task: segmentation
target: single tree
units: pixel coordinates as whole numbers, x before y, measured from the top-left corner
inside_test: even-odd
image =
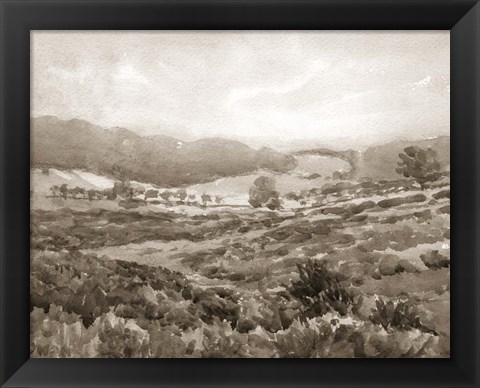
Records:
[[[70,197],[75,199],[76,197],[76,193],[75,188],[69,188],[67,192]]]
[[[166,190],[161,193],[160,192],[160,197],[166,201],[170,200],[169,199],[172,195],[172,193],[170,191]]]
[[[423,149],[417,146],[411,146],[405,148],[403,153],[399,153],[400,160],[397,164],[396,172],[408,178],[411,177],[415,179],[420,185],[422,190],[424,190],[427,182],[432,182],[437,180],[441,177],[440,168],[440,164],[437,158],[437,152],[431,148]]]
[[[96,195],[96,191],[93,189],[91,189],[87,191],[88,199],[90,202],[95,199]]]
[[[77,186],[77,187],[74,188],[69,190],[70,195],[71,193],[72,198],[77,198],[77,196],[81,196],[84,197],[85,195],[85,189]]]
[[[215,203],[218,205],[220,205],[223,201],[222,197],[217,195],[216,197],[215,195]]]
[[[67,183],[66,185],[65,183],[61,185],[59,190],[64,199],[67,200],[68,192],[69,191],[68,188]]]
[[[104,190],[103,193],[107,200],[115,200],[117,197],[117,193],[115,187],[111,188],[109,188]]]
[[[114,199],[118,196],[119,196],[123,199],[127,200],[131,200],[132,199],[134,194],[134,190],[130,182],[128,181],[116,181],[112,190],[112,195]]]
[[[201,197],[202,202],[204,206],[206,206],[208,202],[212,202],[212,200],[210,196],[211,195],[209,195],[205,193],[203,193]]]
[[[127,199],[131,201],[132,200],[135,193],[135,191],[133,187],[129,186],[126,190],[126,195]]]
[[[256,179],[252,185],[249,190],[249,202],[252,206],[256,208],[260,207],[265,206],[272,210],[279,209],[281,206],[281,202],[279,198],[279,193],[275,189],[275,183],[274,179],[269,177],[261,176]]]
[[[180,200],[180,201],[184,202],[187,197],[187,193],[185,189],[181,189],[177,191],[177,196]]]

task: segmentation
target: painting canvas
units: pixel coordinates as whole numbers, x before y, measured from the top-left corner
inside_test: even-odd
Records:
[[[448,31],[31,31],[31,183],[30,356],[36,358],[450,358],[450,39]]]

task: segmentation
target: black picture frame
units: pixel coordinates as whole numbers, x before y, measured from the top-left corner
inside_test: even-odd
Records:
[[[1,269],[1,311],[0,382],[3,387],[66,387],[70,386],[121,387],[161,386],[166,387],[202,386],[357,387],[480,387],[479,306],[479,238],[480,70],[480,6],[477,0],[296,0],[230,1],[74,0],[1,0],[1,82],[1,176],[1,237],[0,241]],[[448,29],[451,33],[451,251],[452,259],[451,296],[452,350],[450,359],[240,359],[131,359],[125,360],[103,359],[29,359],[29,185],[30,79],[29,48],[30,30],[55,30],[242,29],[318,30],[401,29],[413,30]]]

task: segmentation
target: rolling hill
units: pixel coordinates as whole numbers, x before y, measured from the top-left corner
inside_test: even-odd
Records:
[[[294,157],[280,153],[268,148],[256,150],[240,142],[218,138],[211,138],[190,142],[182,142],[170,136],[141,136],[125,128],[114,128],[106,129],[78,119],[63,121],[54,116],[45,116],[31,119],[31,133],[32,167],[47,167],[68,170],[79,169],[89,171],[117,179],[124,179],[150,182],[158,185],[175,187],[211,181],[217,178],[245,174],[261,168],[283,173],[295,167],[296,163]]]
[[[437,151],[438,157],[442,170],[450,170],[450,136],[437,137],[437,138],[415,141],[404,140],[391,142],[378,146],[370,147],[363,153],[358,153],[356,172],[356,177],[368,177],[377,180],[386,179],[384,180],[394,179],[398,179],[399,175],[395,171],[399,157],[399,153],[403,152],[404,148],[411,146],[417,146],[423,148],[431,148]]]

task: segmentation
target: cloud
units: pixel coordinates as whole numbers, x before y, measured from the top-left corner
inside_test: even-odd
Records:
[[[117,71],[114,75],[114,78],[118,81],[123,81],[141,84],[145,85],[149,84],[149,80],[138,71],[130,64],[123,64],[118,67]]]
[[[233,89],[229,94],[226,101],[226,106],[232,106],[244,100],[250,99],[264,94],[283,95],[293,92],[305,86],[315,77],[320,73],[328,70],[330,66],[326,61],[316,60],[303,69],[298,69],[297,73],[292,75],[290,79],[285,82],[276,85],[274,84],[263,87],[256,86],[237,88]]]
[[[426,87],[431,83],[432,77],[429,75],[427,75],[427,76],[419,81],[413,83],[415,89],[416,88],[421,88]]]

